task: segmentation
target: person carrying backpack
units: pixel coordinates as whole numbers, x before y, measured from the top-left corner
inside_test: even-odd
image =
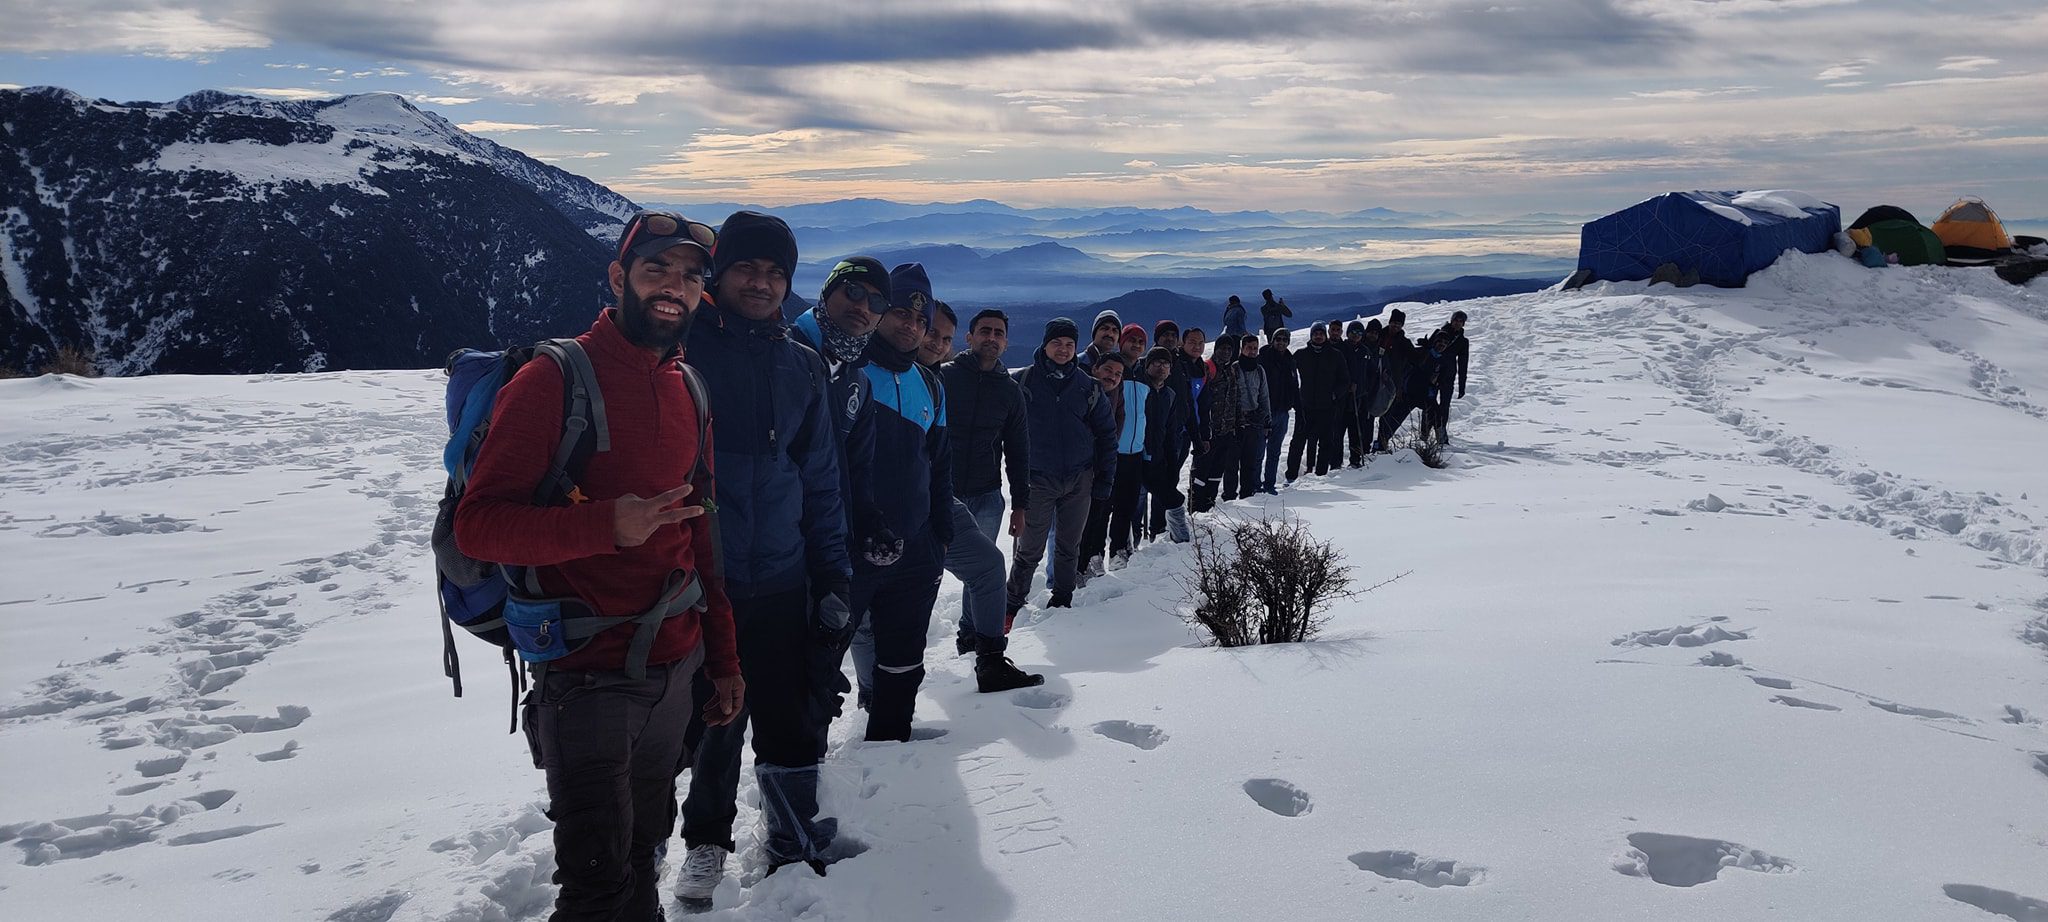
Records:
[[[1015,539],[1007,592],[1009,617],[1013,619],[1027,599],[1037,567],[1045,555],[1048,533],[1058,527],[1048,608],[1071,607],[1080,541],[1091,501],[1108,499],[1114,482],[1116,459],[1116,427],[1110,405],[1099,385],[1075,359],[1079,332],[1072,319],[1061,317],[1048,322],[1032,364],[1013,375],[1022,389],[1027,416],[1029,496],[1023,527]]]
[[[1244,382],[1245,423],[1239,438],[1237,463],[1234,477],[1228,464],[1224,476],[1223,495],[1225,499],[1249,499],[1259,493],[1263,484],[1262,468],[1263,451],[1270,437],[1271,421],[1271,394],[1267,376],[1260,362],[1259,342],[1256,333],[1239,336],[1240,348],[1236,362]]]
[[[1236,361],[1241,339],[1237,337],[1220,337],[1211,352],[1214,367],[1196,400],[1201,426],[1188,509],[1197,513],[1211,511],[1226,477],[1235,480],[1241,458],[1240,439],[1252,428],[1251,401],[1245,371]],[[1264,400],[1261,394],[1258,405],[1263,410]]]
[[[655,918],[659,913],[657,852],[674,826],[675,765],[685,750],[685,728],[693,715],[716,727],[738,717],[746,687],[735,646],[733,614],[717,564],[716,538],[701,504],[711,486],[700,423],[711,408],[693,399],[679,353],[715,242],[710,228],[669,213],[640,213],[627,222],[608,274],[619,307],[603,311],[572,353],[593,375],[605,425],[593,451],[565,490],[547,482],[565,432],[565,383],[575,371],[550,361],[529,361],[498,391],[488,429],[453,515],[453,538],[463,554],[523,570],[513,601],[574,600],[597,618],[622,620],[589,635],[573,653],[534,662],[534,685],[524,700],[522,718],[533,760],[545,770],[556,853],[556,919]],[[539,648],[564,647],[576,639],[565,616],[561,623],[539,622]],[[693,695],[692,677],[702,664],[711,692],[701,701]],[[686,602],[660,617],[666,598]]]
[[[1231,295],[1223,312],[1220,336],[1243,336],[1247,331],[1247,312],[1238,295]]]
[[[710,288],[689,332],[688,361],[704,379],[719,412],[713,419],[724,571],[734,610],[740,657],[748,688],[743,718],[725,726],[693,726],[694,758],[688,796],[682,807],[687,854],[675,888],[686,909],[707,910],[734,846],[733,827],[745,727],[752,725],[755,766],[767,834],[762,848],[770,871],[800,861],[821,872],[833,854],[837,820],[818,817],[818,765],[826,748],[826,734],[849,686],[840,668],[851,631],[850,576],[839,454],[824,364],[818,353],[790,338],[781,311],[798,258],[795,238],[782,219],[742,210],[727,218],[713,253]]]
[[[1389,403],[1389,407],[1378,421],[1378,434],[1374,444],[1376,452],[1389,452],[1389,442],[1416,404],[1409,402],[1409,380],[1419,358],[1417,346],[1405,335],[1405,312],[1397,308],[1389,311],[1387,325],[1382,331],[1380,357],[1383,383],[1391,383],[1393,394],[1390,402],[1384,394],[1376,400]]]

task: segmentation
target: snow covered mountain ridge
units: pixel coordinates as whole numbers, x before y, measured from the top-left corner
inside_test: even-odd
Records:
[[[1004,695],[976,694],[969,660],[951,654],[959,584],[942,584],[918,707],[919,743],[864,744],[858,712],[839,720],[823,770],[825,805],[867,850],[818,877],[801,868],[763,878],[753,773],[742,773],[739,877],[720,888],[711,920],[958,920],[1405,919],[1460,922],[1783,918],[1812,922],[2036,922],[2048,906],[2048,487],[2048,278],[2013,287],[1983,269],[1864,268],[1839,256],[1791,254],[1738,290],[1619,284],[1406,308],[1418,332],[1466,309],[1473,342],[1469,397],[1454,404],[1447,469],[1429,470],[1403,451],[1215,515],[1294,514],[1343,550],[1362,584],[1409,575],[1337,607],[1317,643],[1210,649],[1181,620],[1186,549],[1157,542],[1075,594],[1075,609],[1025,609],[1009,653],[1049,683]],[[262,919],[500,922],[544,916],[554,864],[542,777],[505,725],[505,679],[482,645],[465,642],[469,697],[448,697],[427,546],[445,431],[436,372],[0,380],[0,608],[10,628],[0,667],[0,894],[19,918],[213,920],[227,904]]]
[[[291,371],[431,366],[456,346],[517,341],[580,331],[597,304],[596,271],[632,203],[602,186],[466,132],[392,94],[369,94],[312,102],[274,101],[204,90],[168,104],[96,102],[56,87],[0,90],[0,366],[35,368],[64,346],[86,353],[110,373]]]

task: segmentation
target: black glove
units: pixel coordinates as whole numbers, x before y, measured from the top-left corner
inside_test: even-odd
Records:
[[[884,526],[877,530],[864,540],[862,558],[875,567],[893,566],[903,555],[906,542]]]
[[[850,631],[851,613],[849,605],[842,592],[832,591],[818,598],[814,607],[814,619],[817,630],[821,636],[836,639],[844,637]]]

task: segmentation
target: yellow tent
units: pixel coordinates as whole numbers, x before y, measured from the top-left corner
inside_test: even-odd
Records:
[[[1950,262],[1983,262],[2013,247],[2014,242],[1993,210],[1979,198],[1966,197],[1953,204],[1930,228],[1947,249]]]

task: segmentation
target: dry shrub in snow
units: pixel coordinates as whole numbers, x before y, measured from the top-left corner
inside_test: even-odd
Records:
[[[59,349],[53,359],[42,368],[42,374],[66,374],[84,377],[99,377],[101,373],[88,353],[67,346]]]
[[[1198,526],[1193,537],[1187,600],[1193,606],[1191,620],[1206,630],[1220,647],[1311,641],[1326,620],[1330,603],[1353,595],[1350,568],[1344,565],[1343,556],[1330,541],[1318,540],[1298,517],[1284,515],[1278,518],[1242,519]]]

